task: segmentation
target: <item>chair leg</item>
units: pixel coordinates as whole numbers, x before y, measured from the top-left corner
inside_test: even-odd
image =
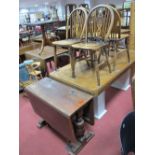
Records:
[[[57,68],[57,59],[56,50],[56,46],[54,46],[54,63],[55,65],[54,70],[58,69]]]
[[[99,70],[96,70],[96,73],[97,85],[100,86],[100,79]]]
[[[94,66],[94,62],[93,64],[94,58],[93,51],[90,50],[91,63],[91,67],[93,68]]]
[[[40,55],[42,55],[44,48],[45,43],[44,38],[42,41],[41,50],[39,54]]]
[[[126,41],[127,51],[126,49],[127,55],[128,63],[130,63],[130,59],[129,46],[129,38],[127,38]]]
[[[74,49],[70,48],[69,47],[70,55],[70,60],[72,72],[72,77],[75,78],[75,62],[76,64],[74,53],[75,52]]]
[[[101,49],[99,53],[98,60],[97,59],[98,63],[100,63],[101,53],[102,55],[102,51]]]
[[[113,69],[115,72],[116,66],[117,57],[118,49],[118,43],[117,40],[114,44],[114,56]]]
[[[106,61],[109,71],[110,74],[111,72],[111,66],[109,62],[108,54],[109,50],[109,46],[108,48],[108,53],[105,49],[104,51],[106,52],[104,52],[106,57]]]
[[[90,65],[87,59],[88,52],[86,51],[82,51],[84,52],[84,56],[88,67],[90,67]]]

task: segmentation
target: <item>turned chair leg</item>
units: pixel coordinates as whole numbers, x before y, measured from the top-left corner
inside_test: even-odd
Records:
[[[97,85],[100,86],[100,79],[99,70],[96,70],[96,73]]]
[[[109,52],[109,48],[108,46],[108,50],[107,52],[106,49],[104,51],[106,59],[107,67],[108,65],[109,73],[113,72],[111,70],[111,66],[109,62],[108,52]]]
[[[118,42],[116,42],[118,41],[114,42],[114,56],[113,67],[114,72],[116,68],[117,55],[118,51]]]
[[[55,67],[54,70],[58,69],[57,68],[57,59],[56,50],[56,46],[54,46],[54,63]]]
[[[98,61],[99,64],[100,62],[101,55],[102,53],[102,49],[100,49],[98,58],[97,62]]]
[[[85,53],[83,53],[88,67],[90,67],[90,65],[87,59],[88,53],[88,51],[82,51]]]
[[[70,60],[72,72],[72,78],[75,78],[75,63],[76,63],[75,59],[75,55],[74,54],[75,50],[70,48],[69,50],[70,52]]]

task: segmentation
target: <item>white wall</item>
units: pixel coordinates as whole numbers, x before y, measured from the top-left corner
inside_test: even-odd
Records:
[[[27,8],[31,7],[31,8],[35,6],[36,5],[41,6],[45,5],[46,2],[50,5],[52,6],[55,5],[58,11],[58,14],[61,20],[62,19],[65,17],[65,5],[68,3],[76,3],[78,5],[82,3],[86,3],[89,4],[89,5],[91,9],[94,5],[103,4],[107,4],[109,3],[114,4],[118,7],[122,7],[122,5],[125,0],[19,0],[19,4],[20,8]]]

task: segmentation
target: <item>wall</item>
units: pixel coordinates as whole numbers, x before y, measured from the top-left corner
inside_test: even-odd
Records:
[[[100,4],[114,4],[118,7],[122,7],[122,5],[125,0],[90,0],[91,2],[91,6],[97,5]]]
[[[59,18],[61,19],[65,19],[65,5],[68,3],[76,3],[78,5],[82,3],[86,3],[89,4],[90,8],[91,8],[96,5],[99,4],[107,4],[109,3],[114,4],[118,7],[122,7],[122,5],[125,0],[20,0],[19,3],[20,8],[30,8],[28,9],[33,10],[37,9],[34,7],[38,5],[41,9],[45,9],[45,3],[48,3],[49,6],[51,6],[55,5],[58,11]]]

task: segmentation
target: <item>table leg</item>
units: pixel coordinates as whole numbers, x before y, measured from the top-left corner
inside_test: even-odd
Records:
[[[45,44],[45,40],[43,38],[41,46],[41,50],[39,54],[40,55],[42,55],[44,48]]]
[[[47,122],[43,119],[42,119],[38,122],[37,127],[40,128],[41,128],[47,125]]]
[[[109,71],[110,74],[111,72],[111,66],[109,62],[109,58],[108,55],[109,51],[109,47],[108,46],[108,51],[105,50],[107,49],[103,49],[105,52],[106,61]],[[105,46],[105,48],[106,48],[106,47]]]
[[[105,104],[105,91],[103,92],[99,95],[95,97],[94,98],[94,108],[95,118],[97,119],[101,119],[103,115],[107,112]]]
[[[57,54],[56,50],[56,46],[54,46],[54,63],[55,65],[54,70],[58,69],[57,68],[57,57],[56,52]]]

